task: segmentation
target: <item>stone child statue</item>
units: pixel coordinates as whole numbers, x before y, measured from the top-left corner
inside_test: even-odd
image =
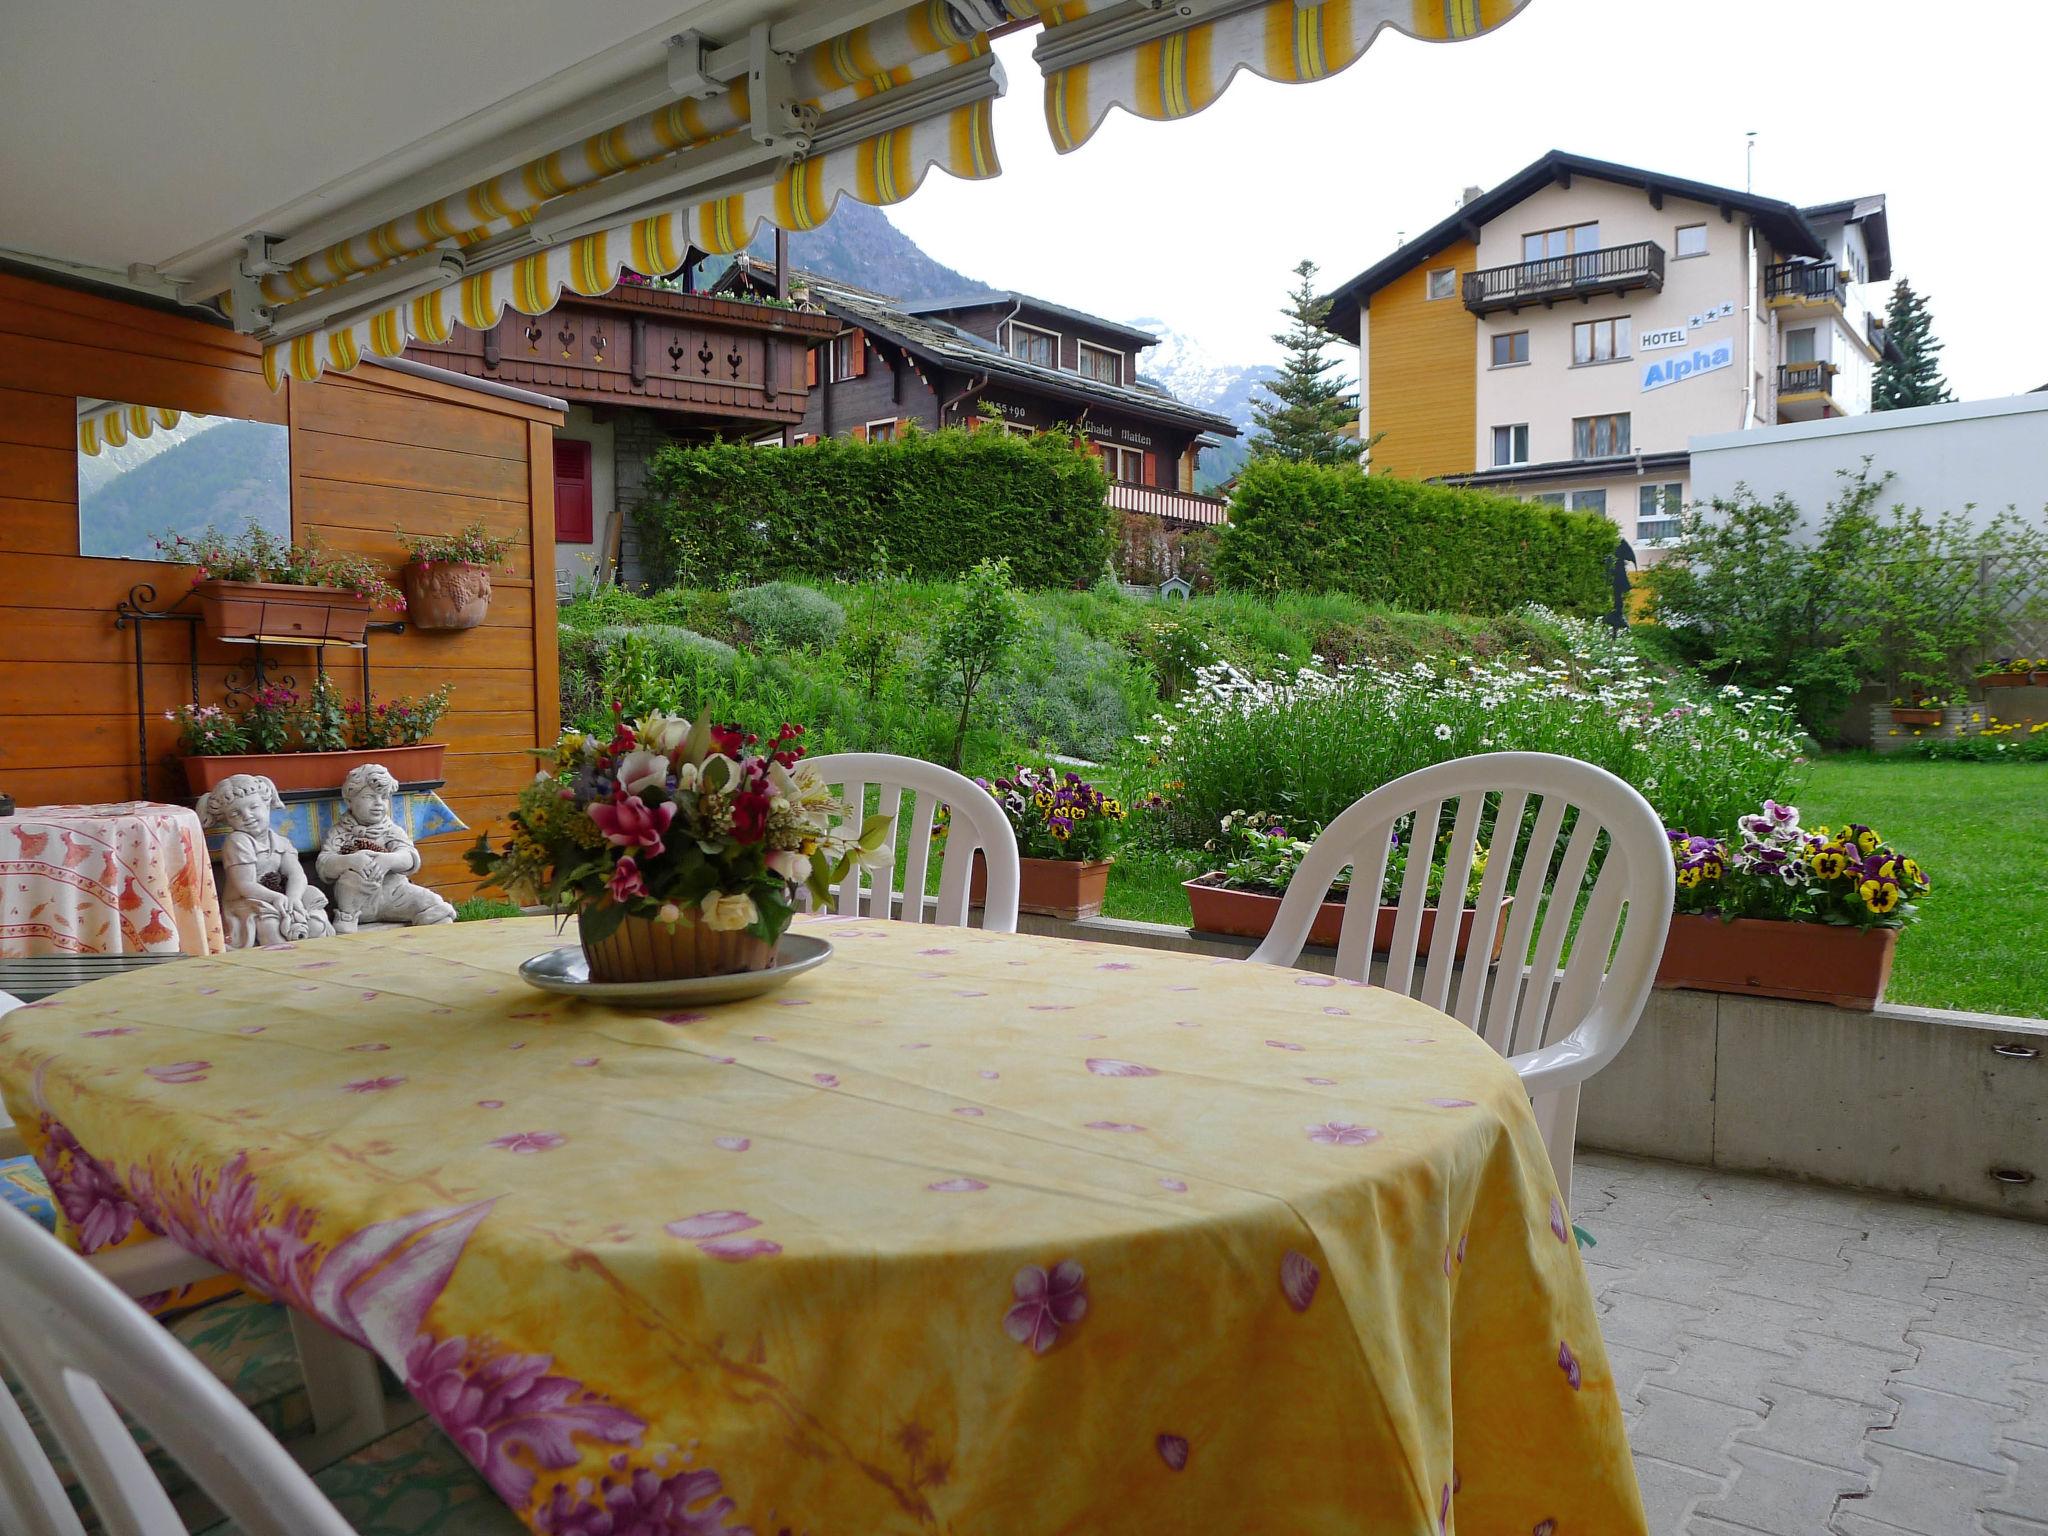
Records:
[[[234,774],[197,800],[196,810],[207,827],[226,829],[220,855],[223,874],[221,897],[225,934],[230,948],[242,948],[330,936],[334,930],[326,915],[326,897],[307,881],[295,847],[272,826],[271,813],[283,805],[272,780],[257,774]]]
[[[317,872],[334,887],[334,927],[341,932],[354,932],[361,921],[387,921],[419,925],[453,922],[456,909],[431,889],[413,884],[408,877],[421,867],[421,858],[410,835],[389,814],[398,781],[380,764],[363,764],[349,771],[341,790],[346,809],[325,835],[316,863]]]

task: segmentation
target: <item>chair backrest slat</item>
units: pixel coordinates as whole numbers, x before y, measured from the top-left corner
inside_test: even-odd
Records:
[[[1390,858],[1393,830],[1391,818],[1366,828],[1361,836],[1348,890],[1334,969],[1336,974],[1351,980],[1369,981],[1382,887]],[[1327,884],[1315,893],[1318,903],[1327,889]]]
[[[1573,924],[1574,915],[1600,829],[1593,817],[1579,815],[1544,899],[1542,919],[1521,1000],[1513,1019],[1506,1054],[1511,1055],[1540,1048],[1549,1015],[1556,971]],[[1603,950],[1612,934],[1597,936]]]
[[[886,840],[871,868],[855,864],[838,883],[834,906],[841,915],[861,915],[864,886],[868,916],[892,917],[896,851],[906,850],[900,918],[917,923],[925,920],[924,900],[933,843],[939,842],[940,878],[933,922],[962,927],[969,923],[972,876],[977,852],[987,873],[981,926],[993,932],[1015,932],[1020,866],[1014,834],[999,805],[974,781],[936,764],[887,754],[846,753],[810,759],[808,765],[827,786],[839,786],[841,816],[857,828],[864,819],[866,786],[878,785],[878,813],[891,818]],[[949,813],[946,837],[935,840],[932,835],[940,806]]]
[[[1425,802],[1415,813],[1408,834],[1408,856],[1387,958],[1385,986],[1404,993],[1411,992],[1414,965],[1429,876],[1443,805],[1441,798]]]
[[[184,1536],[184,1527],[109,1395],[247,1536],[354,1536],[299,1466],[222,1384],[131,1300],[22,1213],[0,1205],[0,1355],[64,1452],[106,1536]],[[77,1536],[80,1527],[34,1434],[6,1394],[0,1393],[0,1512],[9,1516],[8,1536]]]
[[[1531,940],[1544,900],[1546,878],[1566,807],[1561,797],[1545,796],[1538,804],[1534,826],[1521,860],[1503,946],[1501,965],[1485,1015],[1482,1037],[1501,1055],[1511,1055],[1513,1028],[1526,976]],[[1504,838],[1519,834],[1519,828],[1502,830]],[[1512,859],[1514,845],[1510,841],[1508,853]]]
[[[1494,939],[1503,931],[1501,906],[1514,865],[1512,839],[1504,852],[1491,852],[1476,904],[1467,956],[1487,957],[1494,953]],[[1467,964],[1460,970],[1453,1016],[1476,1030],[1488,988],[1490,969],[1485,963]],[[1519,833],[1528,799],[1526,790],[1512,789],[1501,791],[1490,832],[1497,851],[1504,828],[1512,838]]]
[[[1459,798],[1445,860],[1433,937],[1421,986],[1414,995],[1429,1007],[1445,1010],[1457,950],[1456,935],[1462,923],[1463,895],[1471,870],[1481,815],[1486,805],[1486,795],[1469,793]]]

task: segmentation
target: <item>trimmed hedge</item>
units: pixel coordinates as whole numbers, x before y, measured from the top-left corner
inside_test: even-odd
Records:
[[[1335,468],[1272,460],[1253,460],[1237,480],[1215,565],[1218,581],[1227,588],[1251,592],[1336,591],[1407,610],[1499,614],[1533,602],[1570,615],[1593,616],[1607,611],[1612,600],[1608,564],[1620,531],[1605,516],[1522,502],[1492,494],[1368,474],[1351,465]]]
[[[929,578],[955,577],[985,558],[1007,557],[1020,587],[1064,587],[1099,580],[1115,544],[1102,474],[1096,460],[1063,434],[1015,437],[994,429],[948,429],[877,443],[837,439],[780,449],[725,442],[664,447],[649,466],[650,498],[636,513],[650,570],[659,585],[726,586],[778,579],[844,580],[883,574]]]

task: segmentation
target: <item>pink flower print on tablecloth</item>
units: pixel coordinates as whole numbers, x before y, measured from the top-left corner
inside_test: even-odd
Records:
[[[505,1107],[504,1101],[493,1099],[476,1101],[477,1107],[492,1110],[497,1110]]]
[[[1133,963],[1121,961],[1104,962],[1097,966],[1098,970],[1113,972],[1127,972],[1137,969]]]
[[[970,1118],[978,1118],[985,1115],[985,1110],[976,1106],[956,1106],[951,1111],[954,1115]]]
[[[1582,1377],[1580,1362],[1566,1341],[1560,1341],[1557,1363],[1572,1390],[1577,1391],[1581,1389]]]
[[[624,1453],[612,1459],[613,1474],[594,1485],[587,1479],[556,1486],[550,1499],[535,1512],[536,1527],[547,1536],[732,1536],[743,1536],[752,1528],[727,1524],[737,1509],[733,1501],[722,1494],[722,1479],[716,1471],[700,1468],[677,1471],[664,1476],[665,1469],[631,1468]]]
[[[982,1069],[977,1073],[980,1078],[991,1081],[999,1080],[1001,1075],[999,1071],[992,1069]]]
[[[1550,1229],[1555,1237],[1562,1243],[1570,1244],[1570,1234],[1561,1200],[1556,1196],[1552,1196],[1549,1204]]]
[[[1054,1265],[1050,1270],[1038,1265],[1028,1265],[1018,1270],[1013,1278],[1014,1303],[1005,1313],[1002,1326],[1007,1335],[1017,1342],[1028,1346],[1034,1354],[1045,1354],[1057,1341],[1062,1328],[1077,1325],[1088,1310],[1084,1271],[1078,1263],[1069,1258]]]
[[[82,1037],[90,1039],[112,1038],[133,1035],[140,1031],[134,1026],[113,1026],[93,1029],[82,1032]]]
[[[674,1026],[681,1026],[700,1022],[708,1016],[701,1012],[678,1012],[661,1016],[661,1022]]]
[[[769,1256],[781,1253],[781,1245],[771,1240],[755,1238],[751,1239],[727,1238],[700,1242],[695,1246],[708,1255],[727,1262],[741,1262],[758,1257]]]
[[[1335,1086],[1338,1080],[1322,1076],[1309,1076],[1302,1078],[1304,1082],[1317,1086]]]
[[[719,1238],[760,1227],[761,1222],[745,1212],[736,1210],[715,1210],[698,1213],[666,1224],[665,1229],[670,1235],[688,1241],[700,1241]]]
[[[1333,977],[1318,975],[1305,975],[1295,978],[1295,984],[1300,986],[1315,987],[1332,987],[1336,985],[1336,981]]]
[[[245,1025],[236,1027],[232,1032],[238,1035],[249,1036],[257,1035],[266,1032],[267,1026],[261,1025]]]
[[[1467,1099],[1444,1097],[1433,1097],[1427,1101],[1433,1106],[1444,1109],[1457,1109],[1475,1107],[1475,1102]]]
[[[1189,1456],[1189,1442],[1184,1436],[1168,1433],[1159,1433],[1155,1439],[1155,1448],[1161,1459],[1169,1469],[1177,1472],[1185,1469]]]
[[[567,1138],[561,1134],[548,1131],[528,1131],[511,1134],[491,1140],[487,1145],[520,1154],[531,1154],[554,1149],[563,1145]]]
[[[1189,1187],[1185,1181],[1174,1177],[1162,1176],[1156,1180],[1160,1187],[1172,1193],[1185,1193]]]
[[[1088,1058],[1085,1063],[1088,1071],[1098,1076],[1124,1078],[1150,1077],[1159,1075],[1158,1070],[1141,1064],[1112,1058]]]
[[[989,1187],[985,1182],[967,1177],[955,1177],[930,1183],[926,1186],[928,1190],[941,1193],[959,1193],[983,1191]]]
[[[379,1042],[368,1042],[350,1046],[345,1048],[351,1052],[360,1053],[371,1053],[388,1051],[391,1047],[387,1044]]]
[[[595,1056],[586,1056],[573,1059],[570,1064],[574,1067],[583,1068],[594,1067],[600,1064],[600,1058]]]
[[[1269,1038],[1265,1043],[1268,1047],[1291,1052],[1302,1052],[1307,1048],[1302,1045]]]
[[[191,1060],[145,1068],[145,1074],[157,1082],[165,1084],[188,1084],[204,1081],[213,1064],[203,1060]]]
[[[53,1198],[78,1234],[80,1250],[89,1254],[122,1241],[130,1234],[138,1215],[137,1207],[123,1192],[111,1171],[85,1151],[67,1128],[46,1113],[40,1117],[40,1129],[45,1141],[43,1153],[35,1160],[47,1179]]]
[[[1085,1128],[1093,1130],[1117,1133],[1141,1133],[1147,1130],[1145,1126],[1133,1123],[1105,1120],[1086,1122]]]
[[[382,1076],[352,1081],[344,1084],[344,1091],[360,1094],[387,1091],[405,1083],[407,1079],[403,1076]]]
[[[750,1138],[737,1136],[720,1136],[714,1139],[714,1145],[724,1150],[735,1152],[743,1152],[749,1149],[751,1145]]]
[[[1379,1139],[1381,1134],[1378,1130],[1345,1122],[1326,1122],[1310,1125],[1305,1129],[1308,1139],[1322,1144],[1336,1146],[1359,1146],[1368,1144]]]
[[[1290,1250],[1283,1255],[1279,1270],[1280,1288],[1289,1306],[1298,1313],[1306,1312],[1313,1301],[1321,1276],[1319,1266],[1299,1251]]]
[[[813,1081],[819,1086],[825,1088],[837,1088],[840,1084],[840,1080],[835,1074],[822,1072],[812,1074]]]

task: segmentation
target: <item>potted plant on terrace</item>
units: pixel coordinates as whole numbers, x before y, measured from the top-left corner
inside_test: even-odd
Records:
[[[1796,808],[1766,800],[1759,812],[1741,818],[1735,838],[1726,839],[1669,831],[1677,878],[1676,909],[1658,975],[1657,985],[1824,1002],[1866,1010],[1874,1007],[1888,980],[1899,929],[1916,917],[1915,900],[1930,887],[1921,867],[1863,824],[1802,830]]]
[[[1233,855],[1222,867],[1184,883],[1195,931],[1264,939],[1269,932],[1285,891],[1315,838],[1294,838],[1276,817],[1234,811],[1222,819],[1221,851]],[[1375,924],[1374,951],[1381,954],[1390,947],[1401,893],[1411,857],[1412,818],[1403,817],[1393,831]],[[1352,871],[1341,872],[1312,921],[1308,942],[1332,947],[1338,944]],[[1483,845],[1475,848],[1455,944],[1455,958],[1465,957],[1488,855]],[[1433,849],[1425,892],[1431,909],[1424,911],[1418,930],[1417,954],[1428,954],[1432,944],[1435,912],[1446,870]],[[1496,922],[1493,953],[1497,959],[1505,934],[1505,922]],[[1512,903],[1512,896],[1502,898],[1503,909]]]
[[[417,697],[343,702],[332,680],[322,676],[303,700],[289,688],[269,684],[243,696],[238,710],[219,705],[185,706],[166,715],[179,726],[187,782],[194,795],[208,791],[235,773],[255,773],[270,778],[280,791],[337,789],[352,768],[371,761],[385,765],[401,783],[435,782],[442,778],[446,744],[426,741],[448,706],[452,684]]]
[[[480,519],[452,534],[398,534],[409,554],[399,573],[409,621],[415,628],[430,631],[458,631],[481,625],[490,607],[492,569],[501,568],[515,540],[491,536]]]
[[[367,556],[324,551],[313,539],[302,545],[280,541],[253,523],[237,536],[209,529],[195,538],[175,533],[155,541],[166,562],[197,566],[193,587],[207,631],[218,638],[313,644],[362,642],[373,605],[402,611],[406,600]]]
[[[1978,668],[1975,680],[1978,685],[1988,688],[2036,686],[2048,682],[2048,658],[2019,658],[2007,656],[1984,662]]]
[[[559,739],[551,767],[529,783],[509,817],[511,838],[497,849],[482,836],[466,856],[471,869],[523,906],[544,903],[562,917],[574,914],[593,982],[668,980],[767,969],[795,911],[798,888],[808,889],[819,908],[853,861],[882,847],[890,818],[870,816],[854,838],[833,827],[834,793],[803,763],[802,728],[786,724],[767,746],[733,726],[652,713],[637,721],[618,715],[610,740],[570,730]]]
[[[975,780],[995,798],[1013,829],[1020,853],[1020,911],[1071,919],[1098,915],[1103,905],[1113,848],[1124,827],[1125,807],[1073,772],[1051,766],[1018,765],[1008,777]],[[979,905],[985,898],[985,864],[977,851],[969,900]],[[945,836],[945,820],[935,822],[934,836]]]

